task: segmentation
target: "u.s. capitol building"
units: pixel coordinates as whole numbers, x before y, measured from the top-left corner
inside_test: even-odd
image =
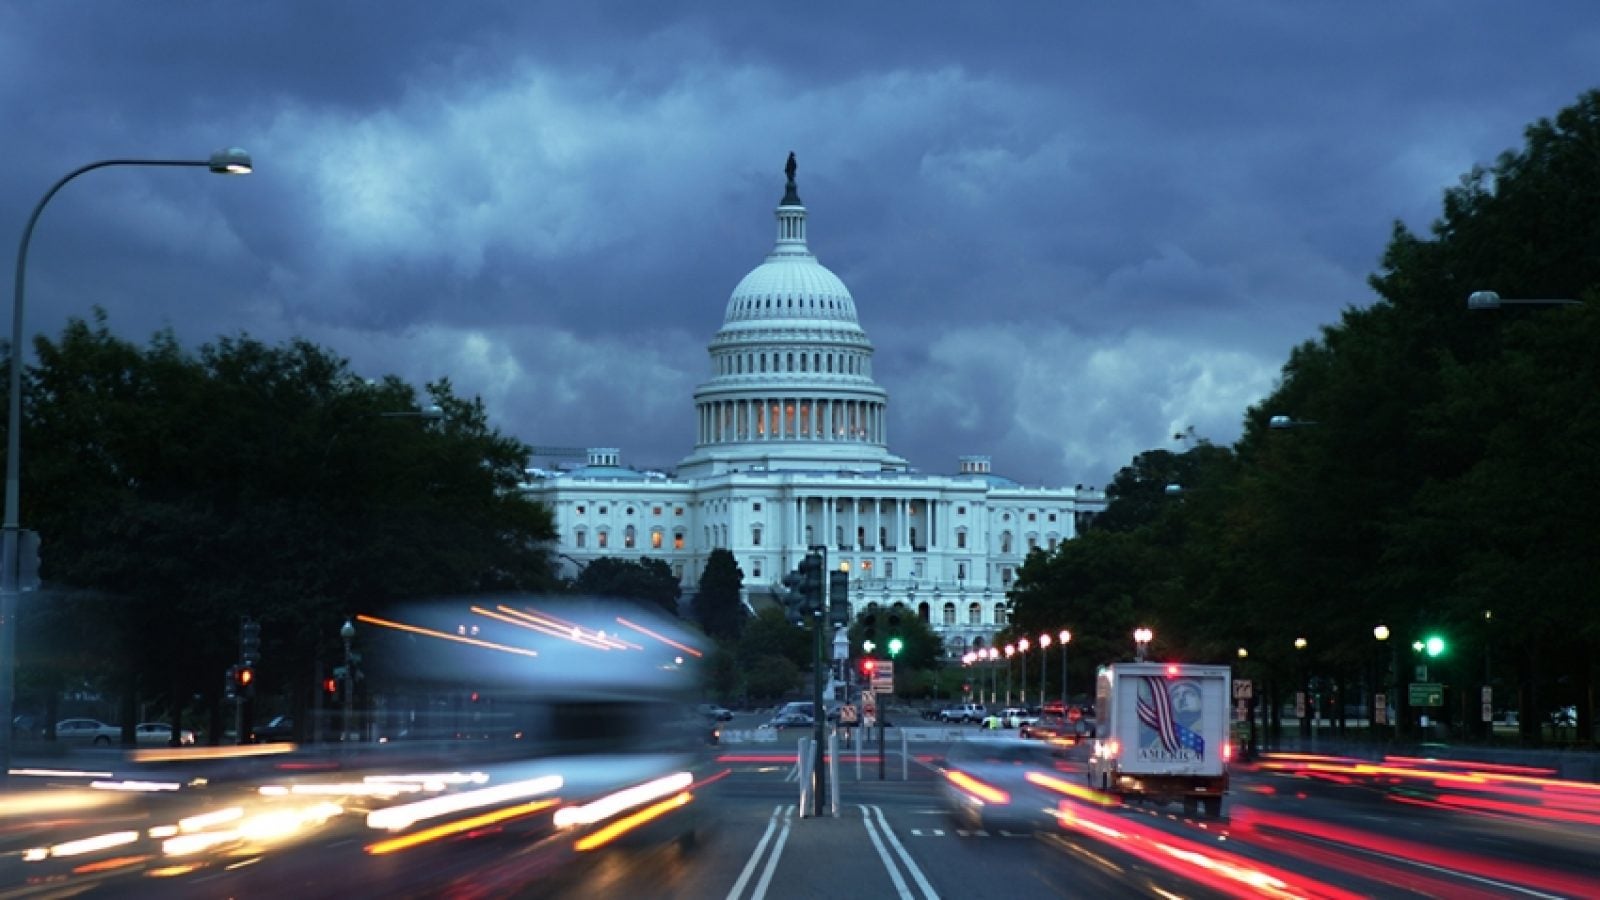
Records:
[[[887,392],[873,380],[873,347],[857,318],[854,299],[839,277],[818,262],[807,246],[805,207],[798,195],[791,158],[785,194],[776,210],[777,240],[772,252],[736,286],[727,304],[724,325],[710,341],[711,377],[694,391],[696,447],[672,474],[627,468],[617,448],[590,448],[581,467],[531,470],[526,492],[552,509],[559,537],[557,551],[568,573],[601,556],[663,559],[691,593],[713,548],[729,548],[743,570],[747,600],[759,603],[815,544],[827,546],[829,567],[848,570],[854,611],[900,604],[932,625],[952,656],[985,644],[1006,621],[1006,596],[1027,553],[1073,538],[1085,518],[1105,508],[1104,492],[1076,487],[1026,487],[991,472],[989,456],[962,456],[953,475],[916,472],[888,449]]]

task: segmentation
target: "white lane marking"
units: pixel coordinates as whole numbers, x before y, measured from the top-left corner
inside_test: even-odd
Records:
[[[914,900],[914,896],[910,891],[886,850],[866,805],[860,805],[868,835],[893,882],[898,895],[903,900]]]
[[[784,812],[783,825],[760,879],[751,895],[750,900],[763,900],[772,879],[777,864],[791,827],[793,807],[787,807]]]
[[[937,894],[891,829],[880,807],[874,805],[872,808],[878,818],[885,836],[896,850],[909,873],[923,891],[926,900],[938,900]]]
[[[767,844],[777,827],[779,817],[783,807],[779,805],[774,807],[767,829],[759,841],[733,887],[727,896],[727,900],[738,900],[756,867]]]

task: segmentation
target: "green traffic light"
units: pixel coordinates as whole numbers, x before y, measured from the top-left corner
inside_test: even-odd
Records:
[[[897,656],[904,646],[903,642],[898,636],[890,639],[888,646],[888,650],[891,656]]]
[[[1431,636],[1426,639],[1425,646],[1427,654],[1431,657],[1439,657],[1445,650],[1446,645],[1444,640],[1438,636]]]

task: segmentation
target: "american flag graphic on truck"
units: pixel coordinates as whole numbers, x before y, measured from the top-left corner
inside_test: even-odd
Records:
[[[1198,731],[1202,709],[1200,684],[1192,679],[1174,679],[1158,676],[1140,676],[1137,682],[1137,715],[1139,723],[1137,752],[1143,760],[1198,761],[1205,759],[1205,741]]]

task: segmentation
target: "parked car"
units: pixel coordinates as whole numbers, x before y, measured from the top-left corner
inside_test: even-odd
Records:
[[[255,740],[259,742],[276,742],[292,740],[294,732],[294,724],[292,718],[280,715],[273,718],[263,725],[256,727],[253,732]]]
[[[121,741],[121,726],[107,724],[95,719],[83,718],[71,718],[57,722],[55,728],[56,740],[107,746]]]
[[[767,723],[763,727],[781,730],[788,728],[811,728],[814,724],[813,717],[801,713],[787,712],[779,712]]]
[[[172,725],[166,723],[141,723],[135,726],[135,740],[138,745],[156,745],[161,746],[170,745],[173,733]],[[193,731],[185,729],[181,731],[180,741],[181,745],[193,745],[195,741],[195,736]]]
[[[701,704],[698,708],[702,714],[716,721],[730,721],[733,717],[733,713],[729,710],[723,707],[711,704]]]
[[[964,703],[941,711],[938,717],[941,722],[952,723],[981,722],[988,716],[983,704],[971,703]]]
[[[46,737],[45,723],[40,717],[28,714],[22,714],[14,717],[12,725],[13,735],[18,738],[31,739]]]

